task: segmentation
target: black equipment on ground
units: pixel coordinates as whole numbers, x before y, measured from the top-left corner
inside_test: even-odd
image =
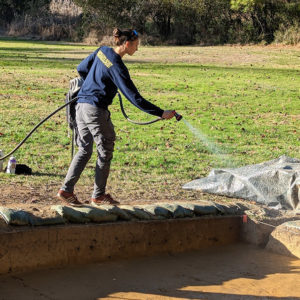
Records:
[[[28,166],[24,164],[16,164],[15,174],[20,175],[18,174],[27,175],[32,175],[32,169]],[[5,173],[7,170],[7,166],[4,170]]]

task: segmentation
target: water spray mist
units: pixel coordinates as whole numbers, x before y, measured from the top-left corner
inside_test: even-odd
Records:
[[[198,129],[197,129],[193,126],[185,119],[183,121],[187,127],[194,136],[206,146],[210,153],[214,154],[218,161],[223,165],[226,167],[233,167],[234,163],[232,157],[227,153],[223,150],[220,149],[216,144],[211,141]]]

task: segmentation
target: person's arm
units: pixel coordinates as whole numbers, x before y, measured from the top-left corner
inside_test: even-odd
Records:
[[[114,66],[110,70],[110,72],[112,79],[116,85],[128,100],[134,105],[141,110],[149,114],[154,115],[159,117],[163,117],[164,111],[155,105],[148,101],[143,98],[138,91],[131,79],[127,68],[118,68]]]
[[[94,61],[97,51],[95,51],[95,52],[91,54],[87,57],[78,65],[77,70],[80,76],[84,79],[86,79],[88,73]]]

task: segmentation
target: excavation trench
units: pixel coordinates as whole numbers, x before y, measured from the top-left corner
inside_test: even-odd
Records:
[[[26,271],[43,268],[105,261],[120,258],[128,258],[142,256],[148,256],[165,253],[176,253],[204,249],[231,244],[239,241],[242,221],[241,216],[217,216],[208,217],[132,222],[120,222],[100,224],[72,225],[64,226],[20,227],[11,232],[0,233],[0,274]]]
[[[226,299],[234,300],[241,299],[300,299],[300,259],[272,253],[264,249],[271,231],[270,227],[249,220],[245,220],[245,216],[202,216],[204,217],[165,220],[120,222],[96,224],[32,227],[14,227],[13,231],[0,233],[0,299],[10,300],[21,299],[27,300],[38,299],[68,300],[103,299]]]

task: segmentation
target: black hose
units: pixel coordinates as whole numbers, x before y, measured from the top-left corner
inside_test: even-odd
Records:
[[[123,106],[122,98],[119,92],[117,93],[119,98],[121,110],[125,118],[130,122],[134,124],[141,125],[148,125],[154,123],[158,121],[163,120],[163,118],[158,118],[151,121],[145,122],[140,122],[134,121],[130,119],[129,118],[126,113]]]
[[[0,161],[5,159],[10,156],[19,149],[32,134],[32,133],[46,121],[59,111],[77,100],[77,96],[75,98],[66,103],[58,108],[41,121],[35,126],[19,144],[10,152],[6,155],[2,157],[0,157]],[[122,101],[122,98],[119,92],[118,95],[120,103],[121,110],[125,118],[130,122],[139,125],[146,125],[154,123],[158,121],[163,120],[162,118],[158,118],[154,120],[147,122],[139,122],[131,120],[129,118],[125,112]],[[73,158],[74,148],[74,137],[72,137],[72,156]]]
[[[59,111],[68,105],[69,105],[77,100],[77,97],[75,97],[75,98],[66,103],[54,111],[45,118],[35,126],[23,140],[9,153],[6,155],[2,157],[0,157],[0,160],[3,160],[11,155],[19,149],[32,134],[32,133],[46,121]]]

